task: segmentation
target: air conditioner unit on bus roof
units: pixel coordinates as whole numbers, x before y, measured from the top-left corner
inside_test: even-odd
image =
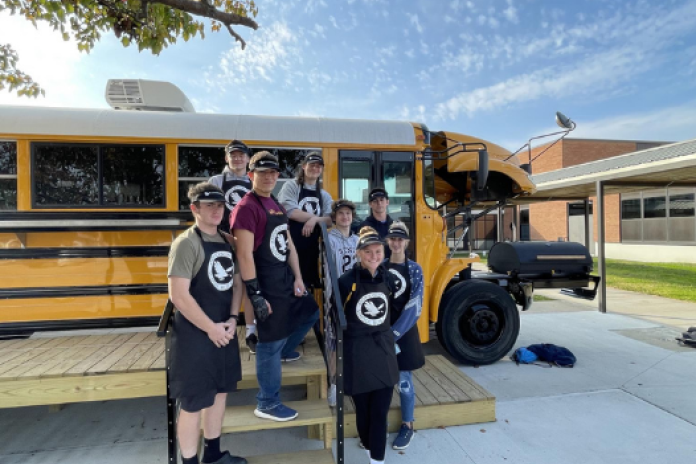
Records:
[[[109,79],[107,83],[105,94],[106,101],[113,109],[121,110],[186,112],[195,113],[195,109],[184,93],[176,86],[168,82],[137,79]]]

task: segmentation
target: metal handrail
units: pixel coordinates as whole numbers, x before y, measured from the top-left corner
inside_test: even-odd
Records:
[[[323,250],[322,256],[326,261],[321,268],[323,273],[328,269],[328,276],[323,274],[324,288],[324,299],[330,293],[329,309],[331,313],[325,314],[326,322],[324,326],[325,340],[327,340],[327,330],[330,330],[329,323],[335,320],[336,354],[336,428],[335,426],[337,443],[336,450],[336,456],[337,464],[344,464],[345,460],[344,452],[345,442],[344,417],[344,388],[343,365],[343,333],[347,325],[338,285],[338,274],[333,251],[330,244],[326,225],[321,223]],[[327,374],[329,371],[329,358],[332,354],[325,350],[325,361],[327,365]],[[330,292],[325,291],[330,288]]]

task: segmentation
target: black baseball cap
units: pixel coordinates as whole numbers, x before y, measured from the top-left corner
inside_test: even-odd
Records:
[[[387,234],[384,238],[401,238],[406,240],[410,239],[408,234],[403,228],[399,227],[390,227]]]
[[[247,145],[243,142],[235,139],[231,142],[225,147],[225,152],[229,154],[235,151],[239,151],[244,153],[250,157],[251,152]]]
[[[371,190],[369,194],[369,202],[371,202],[375,200],[380,197],[384,197],[385,199],[389,199],[387,191],[383,188],[379,187],[376,187]]]
[[[223,193],[216,191],[205,191],[200,193],[193,199],[193,203],[198,202],[225,202],[225,198]]]
[[[277,158],[268,152],[259,152],[252,158],[249,164],[249,171],[253,172],[256,171],[263,172],[261,171],[275,170],[280,172],[280,167]]]
[[[369,233],[360,237],[356,247],[359,250],[373,244],[378,244],[385,245],[381,239],[377,233]]]
[[[324,161],[322,155],[317,152],[313,152],[309,154],[308,154],[303,161],[303,164],[316,163],[317,163],[323,166],[324,165]]]

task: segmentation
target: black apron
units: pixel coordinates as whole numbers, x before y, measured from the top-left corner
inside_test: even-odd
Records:
[[[226,233],[230,233],[230,217],[233,209],[251,189],[251,183],[250,179],[243,180],[230,178],[230,180],[226,174],[223,177],[222,189],[224,193],[225,199],[226,210],[222,220],[218,228]]]
[[[364,270],[356,264],[353,270],[357,287],[344,308],[347,324],[344,348],[344,385],[346,394],[353,395],[364,393],[394,386],[399,381],[399,371],[395,353],[394,339],[391,329],[389,299],[389,288],[384,281],[378,283],[360,282],[360,275]]]
[[[292,220],[289,220],[290,233],[297,251],[300,267],[301,275],[306,286],[317,288],[321,285],[318,269],[319,248],[318,244],[321,231],[319,224],[315,227],[312,233],[309,237],[303,236],[302,231],[304,223]],[[308,189],[301,185],[298,201],[299,209],[307,213],[313,214],[318,217],[322,217],[323,213],[322,209],[321,192],[317,189],[316,191]]]
[[[228,392],[236,390],[237,383],[242,377],[241,364],[237,336],[227,346],[219,348],[209,339],[208,335],[190,322],[180,311],[176,311],[173,319],[171,332],[170,373],[171,396],[175,398],[195,396],[213,391],[219,392]],[[190,294],[209,318],[216,323],[227,321],[230,317],[234,268],[233,252],[229,243],[204,242],[199,228],[193,228],[201,239],[205,259],[200,269],[191,281]]]
[[[252,191],[253,195],[265,211],[267,220],[262,243],[253,254],[256,268],[257,278],[264,298],[270,303],[273,313],[263,322],[257,321],[259,341],[265,343],[280,340],[286,338],[308,317],[319,309],[312,296],[296,297],[293,289],[295,277],[288,262],[289,249],[288,244],[288,219],[286,214],[270,214],[256,193]],[[278,212],[283,210],[278,204]],[[275,198],[271,197],[277,205]]]
[[[421,368],[425,363],[425,359],[419,334],[417,323],[399,339],[397,343],[401,351],[397,356],[397,359],[400,371],[412,371]],[[392,325],[397,321],[410,298],[411,286],[407,264],[397,264],[388,262],[384,265],[393,276],[396,285],[394,306],[391,316],[391,321]]]

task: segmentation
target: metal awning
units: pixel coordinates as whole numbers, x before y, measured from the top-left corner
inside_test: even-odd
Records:
[[[596,196],[596,182],[603,181],[605,194],[628,193],[651,188],[682,187],[696,187],[696,139],[687,141],[656,147],[606,159],[582,164],[531,176],[537,188],[536,192],[528,197],[518,199],[514,203],[521,204],[546,200],[565,200],[580,199]]]

